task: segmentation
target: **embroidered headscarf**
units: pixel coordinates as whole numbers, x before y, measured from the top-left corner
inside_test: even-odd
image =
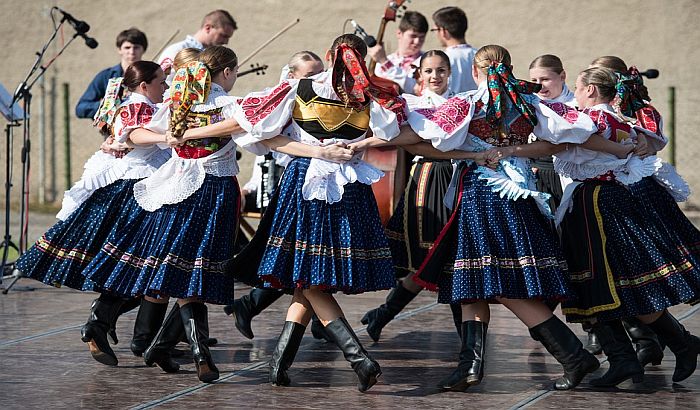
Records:
[[[500,62],[492,62],[489,66],[487,72],[487,83],[489,95],[489,100],[486,111],[486,118],[489,123],[494,126],[500,123],[503,119],[507,110],[506,104],[502,100],[504,93],[524,118],[534,126],[537,125],[538,120],[532,108],[523,98],[521,94],[525,93],[529,94],[536,93],[541,89],[541,85],[517,79],[513,75],[509,66]]]
[[[198,61],[194,61],[181,68],[177,71],[171,85],[171,101],[173,112],[171,116],[170,129],[172,133],[177,139],[183,135],[187,128],[186,118],[194,104],[203,103],[207,100],[211,87],[211,75],[206,65]]]
[[[93,126],[97,127],[104,136],[109,136],[110,132],[108,128],[112,126],[117,111],[125,98],[125,90],[122,86],[123,77],[118,77],[109,79],[105,95],[101,101],[100,105],[94,117]]]
[[[618,80],[616,86],[616,96],[613,104],[616,111],[628,119],[634,119],[637,111],[645,107],[649,99],[648,92],[646,88],[643,84],[642,78],[635,66],[631,66],[627,73],[616,73]]]
[[[390,81],[376,77],[370,77],[364,60],[356,50],[344,43],[338,46],[334,56],[332,76],[332,85],[339,98],[349,107],[356,109],[361,109],[368,103],[370,99],[375,101],[383,107],[393,112],[397,116],[397,120],[400,125],[406,121],[406,102],[400,95],[394,84]]]

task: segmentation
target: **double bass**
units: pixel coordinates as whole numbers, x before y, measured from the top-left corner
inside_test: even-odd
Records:
[[[407,180],[406,163],[406,152],[400,148],[390,146],[368,149],[364,157],[365,161],[383,171],[386,175],[372,186],[382,222],[386,226],[403,191]],[[399,10],[405,8],[406,0],[393,0],[388,3],[381,21],[376,39],[378,43],[382,43],[387,23],[391,21],[396,21]],[[373,76],[377,61],[372,59],[369,64],[368,71]]]

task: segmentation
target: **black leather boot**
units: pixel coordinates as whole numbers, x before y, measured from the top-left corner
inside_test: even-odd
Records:
[[[198,302],[191,302],[180,307],[180,312],[185,331],[191,350],[196,367],[199,380],[206,383],[211,382],[219,378],[219,371],[214,364],[208,347],[204,342],[208,337],[208,319],[207,308],[205,304]]]
[[[460,338],[462,337],[462,333],[461,329],[462,325],[462,312],[460,303],[454,303],[449,305],[451,310],[454,323],[457,333]]]
[[[396,288],[392,289],[388,295],[385,303],[378,307],[367,312],[361,319],[361,323],[367,325],[367,332],[374,342],[378,342],[383,328],[415,298],[417,294],[412,293],[399,284]]]
[[[593,372],[598,369],[600,365],[598,359],[592,354],[583,348],[583,345],[576,335],[560,320],[555,315],[550,318],[528,330],[533,339],[540,342],[546,349],[564,368],[564,375],[555,381],[554,386],[555,390],[567,390],[572,389],[578,385],[586,375]]]
[[[643,367],[651,363],[656,366],[660,365],[664,355],[663,348],[659,342],[657,335],[651,329],[636,318],[628,318],[622,320],[624,326],[636,349],[638,359]]]
[[[634,383],[639,383],[643,381],[644,369],[637,359],[636,353],[620,320],[593,324],[593,329],[599,340],[610,365],[608,371],[601,377],[590,381],[590,384],[597,387],[613,387],[631,378]]]
[[[227,315],[234,314],[235,326],[243,336],[249,339],[253,339],[254,335],[251,326],[252,319],[280,298],[285,293],[272,289],[263,289],[253,288],[247,295],[235,300],[233,304],[225,306],[224,310]]]
[[[648,325],[658,336],[660,341],[666,345],[674,354],[676,358],[676,363],[674,373],[672,378],[673,382],[679,382],[684,380],[693,374],[697,367],[698,355],[700,352],[700,338],[689,333],[668,311],[664,311],[660,317],[654,322]]]
[[[314,314],[311,320],[311,329],[312,335],[315,339],[322,340],[326,342],[334,342],[330,338],[326,333],[323,325],[316,315]]]
[[[344,317],[340,317],[325,325],[326,332],[343,353],[346,360],[351,363],[351,366],[357,375],[359,382],[357,386],[360,392],[365,392],[375,384],[382,373],[379,364],[369,356],[349,324]]]
[[[172,350],[181,339],[185,332],[180,312],[179,305],[176,303],[168,314],[152,343],[143,354],[145,364],[148,366],[158,365],[161,369],[167,373],[175,373],[179,371],[179,364],[172,359]]]
[[[482,380],[484,372],[484,363],[486,339],[488,323],[472,320],[461,323],[461,347],[459,357],[459,363],[457,369],[449,376],[438,383],[438,387],[444,390],[457,391],[464,391],[469,387],[473,385],[478,385]]]
[[[110,326],[110,330],[108,332],[109,337],[115,345],[119,342],[116,330],[116,324],[117,320],[121,315],[130,311],[134,309],[140,305],[141,298],[136,297],[134,298],[125,299],[113,321]]]
[[[142,298],[140,302],[139,310],[134,325],[134,331],[130,347],[133,354],[138,357],[142,356],[144,352],[152,342],[158,330],[161,326],[167,312],[168,307],[168,303],[154,303]]]
[[[92,357],[97,361],[106,365],[117,366],[118,360],[107,339],[107,333],[118,312],[120,307],[124,300],[118,297],[102,294],[99,298],[93,301],[91,308],[90,316],[87,323],[81,329],[81,340],[88,344]]]
[[[293,362],[302,340],[306,327],[299,323],[286,321],[277,343],[270,362],[270,367],[269,380],[272,385],[279,386],[288,386],[291,381],[287,373]]]
[[[602,353],[603,351],[597,336],[592,330],[587,330],[587,343],[585,349],[592,354],[597,355]]]

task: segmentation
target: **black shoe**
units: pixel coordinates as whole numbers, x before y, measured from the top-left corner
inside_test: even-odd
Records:
[[[279,386],[288,386],[291,381],[287,373],[293,362],[303,337],[306,327],[296,322],[286,321],[277,343],[270,362],[269,380],[272,385]]]
[[[461,347],[459,357],[459,363],[457,369],[449,376],[438,383],[438,387],[444,390],[457,391],[465,391],[468,387],[479,384],[483,378],[484,370],[484,366],[485,348],[488,323],[472,320],[461,323]]]
[[[584,349],[582,343],[570,329],[560,320],[556,316],[552,316],[551,318],[529,329],[531,335],[533,339],[539,341],[547,350],[564,368],[564,375],[555,381],[554,386],[555,390],[567,390],[575,388],[583,379],[586,375],[595,371],[599,368],[600,364],[597,358],[588,351]]]
[[[179,371],[179,364],[172,359],[172,352],[174,348],[184,335],[185,331],[180,313],[179,305],[176,303],[168,314],[152,343],[143,354],[144,361],[147,366],[159,365],[157,366],[167,373],[175,373]]]
[[[216,367],[213,361],[208,347],[204,342],[208,337],[208,319],[207,308],[205,304],[198,302],[191,302],[180,307],[180,312],[185,331],[186,336],[188,340],[196,367],[199,380],[206,383],[210,383],[219,378],[219,371]]]
[[[142,298],[140,302],[139,310],[134,325],[134,331],[130,347],[133,354],[138,357],[142,356],[145,350],[149,347],[162,324],[168,309],[168,303],[154,303]]]
[[[119,342],[116,330],[116,324],[117,320],[121,315],[130,311],[134,309],[139,306],[140,302],[140,297],[125,299],[119,310],[117,314],[113,319],[113,321],[110,325],[110,330],[108,331],[108,335],[112,342],[115,346]]]
[[[92,357],[97,361],[106,365],[115,366],[118,364],[118,360],[107,339],[107,334],[114,319],[115,318],[124,299],[103,294],[99,298],[93,301],[91,308],[90,316],[87,323],[81,329],[81,340],[88,344]]]
[[[689,333],[668,311],[664,311],[660,317],[654,322],[648,325],[658,336],[660,342],[664,343],[674,354],[676,358],[676,363],[674,373],[672,378],[673,382],[679,382],[684,380],[693,374],[697,367],[698,355],[700,352],[700,338]]]
[[[367,312],[361,319],[361,323],[367,326],[367,332],[374,342],[378,342],[383,328],[415,298],[417,294],[412,293],[399,284],[396,288],[392,289],[390,293],[387,295],[386,302],[380,306]]]
[[[622,320],[624,326],[636,349],[638,359],[643,367],[651,363],[656,366],[661,364],[664,355],[663,348],[660,344],[657,335],[651,329],[636,318],[630,318]]]
[[[381,369],[378,363],[370,357],[344,317],[340,317],[327,324],[325,328],[327,334],[342,351],[346,360],[351,363],[351,366],[357,375],[359,382],[357,386],[360,392],[365,392],[375,384],[382,373]]]
[[[593,329],[599,340],[610,365],[608,371],[601,377],[590,381],[590,384],[597,387],[613,387],[631,378],[634,383],[639,383],[643,381],[644,369],[637,359],[636,353],[620,320],[593,324]]]
[[[315,339],[322,340],[326,342],[333,342],[330,337],[326,334],[325,329],[323,325],[316,315],[314,314],[311,320],[311,331],[312,335]]]
[[[271,289],[263,289],[253,288],[247,295],[235,300],[233,304],[225,306],[224,310],[227,315],[234,314],[235,326],[243,336],[249,339],[253,339],[254,335],[251,326],[252,319],[280,298],[283,294],[283,292]]]
[[[587,332],[587,343],[585,349],[592,354],[597,355],[603,353],[602,347],[596,335],[590,328]]]

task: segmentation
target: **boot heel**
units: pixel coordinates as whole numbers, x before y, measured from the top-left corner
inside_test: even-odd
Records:
[[[636,374],[632,376],[632,382],[636,384],[638,383],[642,383],[644,378],[644,374]]]
[[[368,317],[369,311],[368,313],[364,313],[366,314],[361,318],[361,324],[366,325],[369,323],[369,319]]]
[[[657,361],[653,361],[650,363],[654,366],[659,366],[661,364],[662,360],[655,360]]]
[[[228,305],[225,305],[223,309],[227,316],[230,316],[234,311],[234,305],[232,304]]]

